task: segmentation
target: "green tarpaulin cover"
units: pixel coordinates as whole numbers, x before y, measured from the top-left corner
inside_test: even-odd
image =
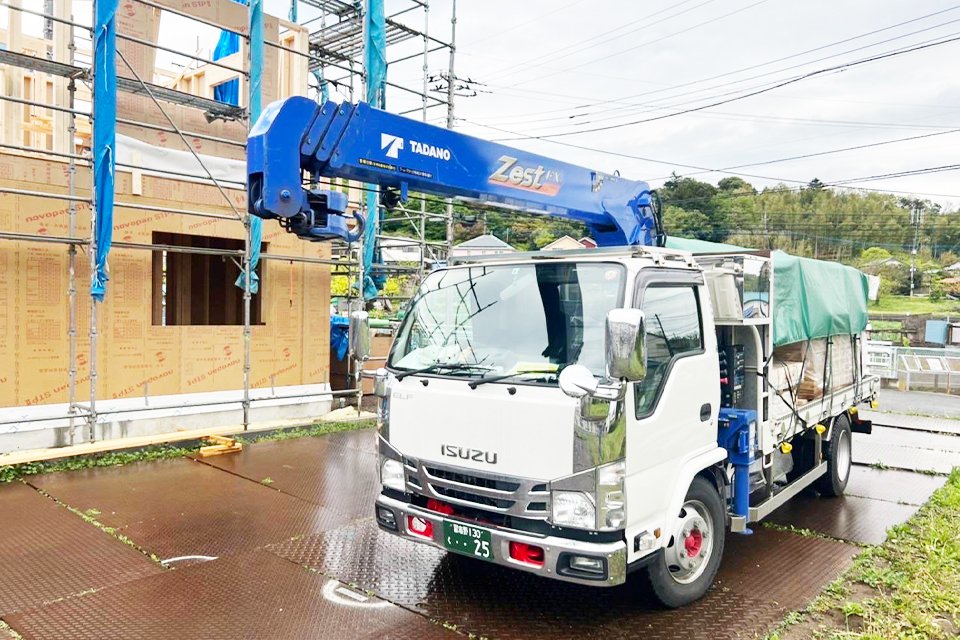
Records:
[[[792,256],[781,251],[774,251],[772,255],[774,274],[773,339],[776,346],[836,335],[847,335],[859,333],[865,330],[868,320],[867,306],[868,282],[866,275],[854,268],[837,263]],[[752,250],[725,244],[671,237],[667,239],[666,247],[697,253],[720,253]]]

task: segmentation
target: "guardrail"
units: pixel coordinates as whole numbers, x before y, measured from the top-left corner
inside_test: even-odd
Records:
[[[884,341],[868,341],[866,352],[866,365],[870,372],[878,376],[885,381],[896,380],[898,387],[904,390],[918,389],[960,394],[960,348],[928,348],[900,347]]]

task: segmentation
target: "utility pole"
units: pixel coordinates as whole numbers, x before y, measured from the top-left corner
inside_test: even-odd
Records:
[[[919,202],[915,202],[911,217],[911,221],[914,227],[914,236],[911,253],[910,274],[910,297],[914,297],[916,265],[915,265],[919,247],[919,233],[923,211],[922,206]]]

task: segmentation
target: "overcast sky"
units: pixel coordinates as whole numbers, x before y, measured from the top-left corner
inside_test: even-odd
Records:
[[[930,0],[647,0],[555,0],[551,1],[461,0],[458,4],[456,75],[476,81],[477,96],[456,99],[457,129],[488,139],[514,138],[505,143],[593,168],[612,171],[659,186],[672,171],[714,182],[726,175],[678,165],[717,169],[757,163],[730,171],[773,178],[743,177],[760,187],[779,180],[807,182],[815,176],[828,183],[960,163],[960,132],[944,133],[960,127],[960,40],[826,73],[725,104],[681,114],[676,113],[738,97],[811,72],[907,48],[960,37],[960,5]],[[960,203],[960,170],[851,183],[858,186],[920,193],[955,209]],[[165,13],[160,42],[190,51],[211,48],[217,32]],[[448,38],[451,0],[432,0],[429,30],[439,38]],[[420,88],[420,59],[391,66],[388,77],[392,82]],[[919,136],[929,137],[845,152],[769,164],[773,160]],[[387,108],[398,111],[418,106],[416,100],[392,89]],[[447,69],[447,52],[432,53],[427,64],[433,73]],[[290,0],[266,0],[267,12],[286,16]],[[410,41],[390,49],[393,60],[423,46]],[[398,19],[422,29],[422,13],[413,11]],[[387,10],[410,5],[409,0],[387,0]],[[438,108],[428,112],[431,120],[442,122],[446,112]],[[581,131],[544,141],[526,138]],[[317,14],[308,7],[301,7],[301,22]]]

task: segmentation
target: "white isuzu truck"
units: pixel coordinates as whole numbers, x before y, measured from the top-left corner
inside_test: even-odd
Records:
[[[251,131],[247,146],[248,212],[308,241],[364,239],[363,292],[377,290],[368,270],[376,252],[377,222],[365,225],[335,181],[344,179],[377,185],[365,197],[367,211],[393,208],[417,192],[584,223],[601,250],[496,257],[460,264],[428,274],[409,308],[384,369],[377,374],[381,492],[374,511],[382,529],[415,541],[547,577],[598,586],[620,585],[630,570],[644,569],[662,603],[677,607],[701,596],[713,580],[722,556],[726,528],[741,533],[808,485],[832,496],[844,491],[851,465],[851,430],[870,430],[856,415],[856,404],[874,397],[877,380],[864,375],[862,334],[866,327],[866,278],[850,268],[782,255],[758,255],[732,247],[671,245],[663,229],[659,198],[649,185],[412,120],[365,104],[335,104],[296,96],[268,105]]]
[[[721,563],[726,530],[741,533],[808,486],[830,497],[843,493],[851,470],[851,432],[871,429],[857,414],[857,404],[875,399],[878,385],[863,367],[866,294],[864,276],[852,268],[775,253],[769,256],[688,241],[669,241],[680,249],[642,247],[507,255],[470,260],[428,274],[400,327],[385,368],[376,372],[381,490],[374,511],[380,528],[404,538],[545,577],[598,586],[621,585],[632,570],[644,570],[658,599],[668,607],[682,606],[704,595]]]

